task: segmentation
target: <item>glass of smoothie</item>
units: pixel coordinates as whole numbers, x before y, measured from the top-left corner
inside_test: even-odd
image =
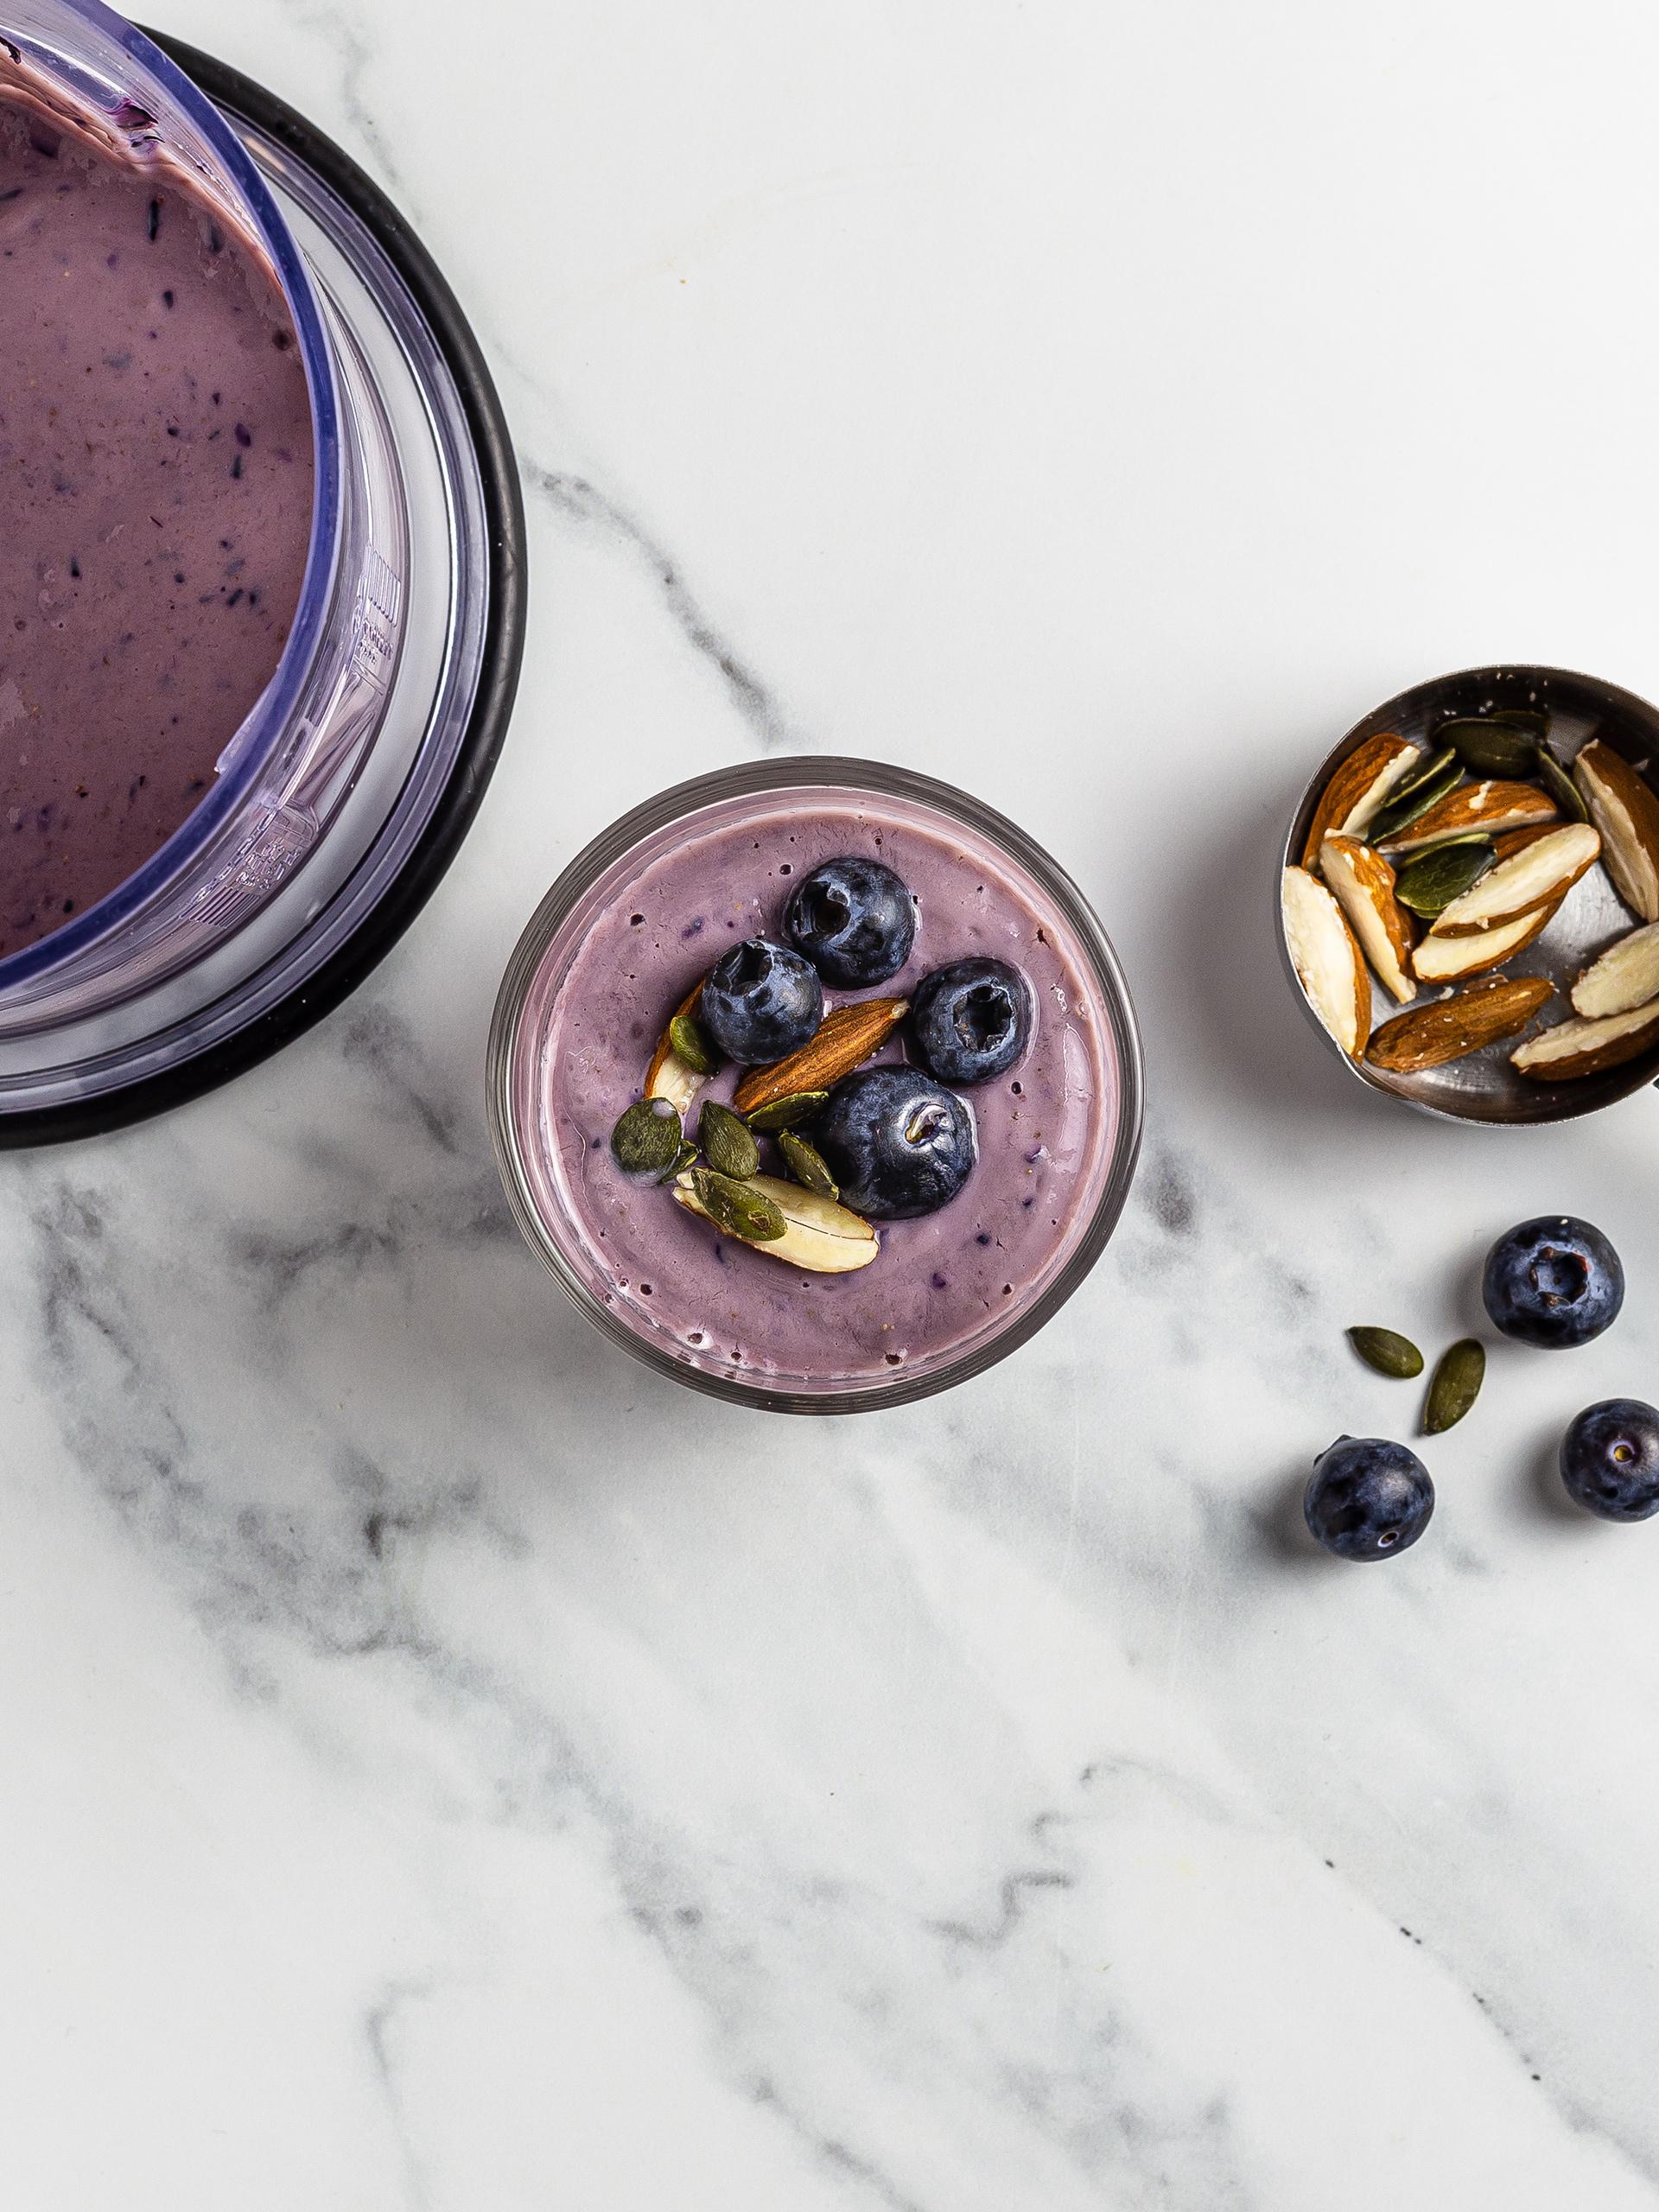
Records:
[[[944,784],[881,763],[809,756],[723,770],[671,788],[620,819],[573,862],[546,896],[513,953],[498,1000],[488,1049],[488,1106],[503,1183],[525,1236],[584,1314],[626,1351],[696,1389],[777,1411],[859,1411],[925,1396],[978,1373],[1032,1336],[1076,1288],[1109,1239],[1131,1182],[1141,1128],[1143,1061],[1129,992],[1110,942],[1076,885],[1031,838],[988,806]],[[831,940],[854,938],[860,893],[910,902],[875,981],[844,981]],[[807,1042],[779,1060],[738,1024],[778,994]]]

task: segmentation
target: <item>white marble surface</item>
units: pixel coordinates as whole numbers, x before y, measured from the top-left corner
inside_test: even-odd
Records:
[[[516,427],[531,497],[534,622],[514,733],[473,839],[437,899],[366,989],[273,1065],[149,1128],[0,1164],[3,1383],[0,1989],[8,2202],[36,2212],[978,2212],[1658,2206],[1658,1535],[1568,1515],[1547,1478],[1562,1421],[1594,1396],[1659,1394],[1659,1100],[1552,1135],[1459,1132],[1364,1096],[1321,1050],[1282,986],[1267,932],[1273,840],[1313,759],[1371,702],[1429,672],[1504,656],[1580,666],[1659,695],[1651,10],[1521,4],[777,5],[156,0],[166,26],[261,77],[340,137],[413,216],[477,321]],[[1147,1037],[1152,1113],[1138,1191],[1106,1261],[1042,1337],[974,1386],[891,1416],[793,1424],[695,1400],[602,1345],[519,1244],[499,1195],[480,1100],[493,985],[537,896],[586,838],[651,789],[763,747],[875,753],[963,782],[1024,821],[1080,878],[1128,963]],[[1357,1367],[1339,1331],[1376,1318],[1440,1343],[1478,1322],[1471,1271],[1497,1230],[1546,1206],[1585,1212],[1622,1246],[1632,1290],[1611,1336],[1560,1360],[1498,1348],[1478,1412],[1433,1450],[1440,1514],[1408,1557],[1368,1573],[1312,1556],[1294,1529],[1306,1464],[1340,1428],[1408,1430],[1415,1396]]]

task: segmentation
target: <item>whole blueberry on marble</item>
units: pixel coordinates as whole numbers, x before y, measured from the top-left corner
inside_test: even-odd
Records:
[[[970,1109],[923,1071],[909,1065],[889,1065],[855,1072],[836,1089],[814,1131],[817,1147],[840,1189],[842,1204],[866,1217],[903,1220],[932,1213],[955,1198],[965,1184],[977,1158],[975,1122]]]
[[[1617,1397],[1592,1404],[1577,1414],[1563,1437],[1560,1455],[1560,1475],[1570,1497],[1589,1511],[1610,1521],[1632,1522],[1647,1519],[1659,1510],[1659,1410],[1644,1402]]]
[[[846,988],[877,985],[900,971],[909,959],[916,931],[916,908],[906,884],[891,868],[864,856],[849,855],[828,860],[811,870],[795,887],[784,911],[783,932],[791,945],[809,961],[824,980]]]
[[[912,1001],[912,1028],[916,1049],[924,1065],[943,1083],[969,1086],[989,1080],[1015,1065],[1029,1042],[1034,1012],[1030,983],[1018,969],[993,957],[969,957],[931,971],[918,988]]]
[[[1495,1325],[1508,1336],[1539,1348],[1571,1348],[1587,1343],[1605,1331],[1618,1316],[1625,1290],[1621,1263],[1609,1240],[1595,1226],[1574,1217],[1553,1216],[1531,1219],[1511,1229],[1493,1245],[1486,1259],[1483,1281],[1484,1307]]]
[[[1429,1522],[1434,1506],[1433,1484],[1421,1460],[1407,1447],[1386,1440],[1343,1436],[1317,1459],[1304,1497],[1304,1514],[1309,1530],[1322,1545],[1343,1559],[1361,1562],[1389,1558],[1414,1543]]]
[[[816,969],[798,952],[760,938],[734,946],[715,963],[702,986],[700,1017],[726,1058],[745,1065],[767,1065],[798,1050],[813,1038],[823,1020],[823,986]]]

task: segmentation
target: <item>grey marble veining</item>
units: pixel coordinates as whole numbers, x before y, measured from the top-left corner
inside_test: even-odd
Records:
[[[535,594],[524,689],[497,781],[454,871],[402,945],[350,1003],[237,1085],[142,1129],[0,1162],[0,1319],[10,1446],[0,1493],[9,2172],[30,2208],[625,2208],[1205,2212],[1659,2204],[1657,1906],[1644,1878],[1659,1746],[1651,1540],[1570,1514],[1548,1471],[1565,1418],[1594,1396],[1651,1389],[1659,1334],[1658,1101],[1564,1132],[1472,1133],[1417,1120],[1346,1083],[1287,996],[1269,933],[1273,852],[1308,764],[1374,696],[1514,645],[1654,691],[1643,304],[1624,294],[1589,422],[1559,348],[1501,348],[1501,378],[1398,338],[1407,308],[1441,327],[1471,226],[1496,270],[1642,247],[1645,28],[1593,14],[1563,52],[1553,22],[1465,4],[1390,27],[1282,7],[1230,17],[667,11],[306,8],[256,0],[236,17],[185,4],[167,26],[266,79],[340,136],[417,219],[493,353],[525,461]],[[1147,1037],[1152,1113],[1130,1210],[1090,1282],[1039,1338],[978,1382],[925,1405],[853,1421],[784,1422],[696,1400],[611,1351],[564,1303],[512,1227],[483,1125],[482,1047],[497,979],[535,900],[586,839],[654,789],[724,760],[814,747],[899,757],[1004,806],[1077,874],[1127,959]],[[1315,1554],[1296,1508],[1309,1459],[1339,1431],[1409,1433],[1417,1398],[1351,1361],[1343,1327],[1385,1319],[1433,1346],[1478,1325],[1478,1262],[1497,1230],[1548,1205],[1586,1213],[1620,1244],[1632,1293],[1614,1332],[1559,1361],[1497,1344],[1477,1414],[1433,1446],[1437,1520],[1410,1555],[1369,1573]],[[1548,170],[1491,199],[1485,154],[1548,98]],[[1570,492],[1581,528],[1540,535]]]

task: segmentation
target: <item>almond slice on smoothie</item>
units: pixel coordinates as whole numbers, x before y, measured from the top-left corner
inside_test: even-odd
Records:
[[[643,1094],[645,1099],[666,1098],[683,1118],[708,1076],[690,1065],[674,1049],[672,1035],[674,1022],[694,1016],[703,988],[702,977],[670,1019],[659,1039],[648,1068]]]
[[[743,1187],[771,1201],[784,1218],[783,1235],[752,1243],[751,1248],[812,1272],[837,1274],[857,1270],[870,1264],[878,1256],[880,1243],[872,1224],[836,1202],[790,1181],[759,1173],[747,1179]],[[706,1219],[712,1218],[699,1199],[690,1173],[678,1176],[672,1194],[682,1206]]]

